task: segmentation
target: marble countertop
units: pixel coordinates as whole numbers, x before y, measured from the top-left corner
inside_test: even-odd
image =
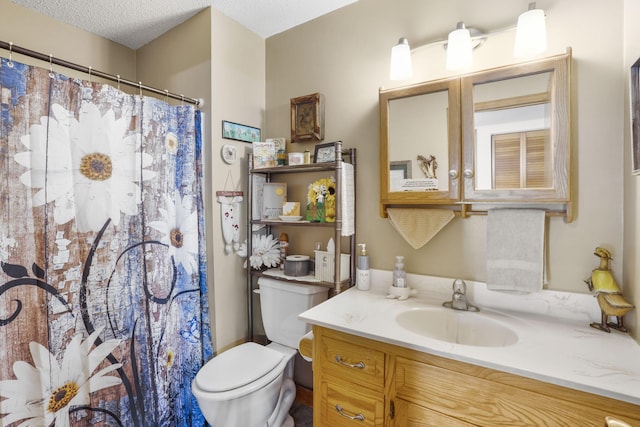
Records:
[[[442,302],[451,300],[451,285],[454,279],[409,275],[408,284],[417,294],[404,301],[387,298],[392,272],[371,270],[372,284],[370,291],[362,291],[352,288],[303,313],[299,317],[309,323],[416,350],[495,369],[640,405],[640,347],[629,335],[613,330],[609,334],[588,326],[591,321],[600,319],[597,303],[591,295],[548,291],[524,295],[513,295],[489,291],[483,283],[466,281],[469,301],[481,309],[479,314],[506,325],[518,334],[518,342],[504,347],[487,347],[463,345],[441,341],[406,330],[396,323],[395,317],[404,311],[427,307],[441,307]]]

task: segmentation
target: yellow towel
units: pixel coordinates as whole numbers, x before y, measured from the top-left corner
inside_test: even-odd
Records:
[[[387,210],[390,223],[411,246],[415,249],[419,249],[429,241],[445,226],[455,217],[453,211],[446,209],[401,208],[388,208]]]

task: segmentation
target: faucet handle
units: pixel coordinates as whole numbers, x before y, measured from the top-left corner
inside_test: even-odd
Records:
[[[456,294],[461,294],[465,295],[466,293],[466,283],[461,279],[455,279],[452,285],[453,293]]]

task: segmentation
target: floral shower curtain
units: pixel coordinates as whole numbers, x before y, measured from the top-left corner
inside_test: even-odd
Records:
[[[191,381],[204,362],[212,356],[207,298],[202,190],[200,115],[193,106],[171,106],[159,99],[127,94],[112,86],[70,78],[47,70],[1,59],[0,66],[0,390],[0,425],[32,426],[71,425],[146,426],[204,425],[204,420],[190,389]]]

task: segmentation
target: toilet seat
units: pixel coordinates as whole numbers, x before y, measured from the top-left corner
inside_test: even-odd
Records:
[[[252,342],[248,342],[224,352],[207,362],[200,370],[194,380],[194,385],[215,400],[223,400],[235,398],[245,395],[265,386],[282,374],[289,359],[283,353]]]

